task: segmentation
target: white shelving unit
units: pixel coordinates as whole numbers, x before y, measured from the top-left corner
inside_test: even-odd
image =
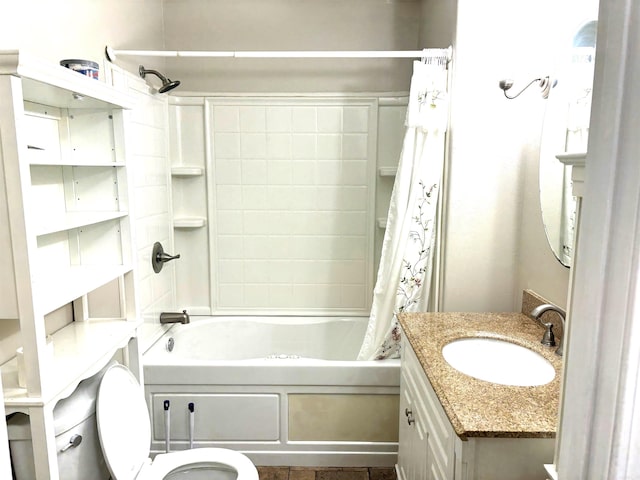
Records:
[[[107,85],[56,65],[51,65],[17,51],[0,51],[0,160],[0,204],[6,205],[6,212],[0,212],[0,220],[6,220],[0,235],[2,278],[0,292],[0,318],[19,320],[25,368],[23,385],[19,381],[17,357],[1,366],[5,414],[20,412],[29,415],[37,480],[58,479],[57,453],[55,444],[53,410],[57,401],[71,394],[80,381],[96,373],[122,348],[131,370],[141,379],[141,368],[136,333],[140,322],[135,303],[128,178],[124,148],[123,109],[133,108],[134,98]],[[73,320],[52,335],[53,354],[46,341],[45,316],[71,302],[73,307]],[[109,304],[109,318],[102,318],[94,302]]]

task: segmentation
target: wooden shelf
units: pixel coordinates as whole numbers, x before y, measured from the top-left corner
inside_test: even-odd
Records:
[[[83,322],[73,322],[53,334],[54,353],[45,376],[47,380],[45,384],[46,391],[42,398],[27,396],[26,390],[18,385],[17,359],[14,358],[0,367],[2,374],[2,381],[4,389],[5,405],[8,409],[14,407],[43,405],[51,401],[66,397],[72,392],[80,381],[98,372],[115,353],[119,349],[125,346],[135,335],[141,321],[116,320],[95,320]]]
[[[175,218],[173,223],[174,229],[190,229],[201,228],[206,225],[206,219],[203,217],[184,217],[182,218]]]
[[[128,215],[128,212],[67,212],[63,217],[55,217],[41,218],[37,223],[36,235],[41,236],[49,234],[73,229],[91,225],[125,217]]]
[[[198,167],[181,166],[171,167],[171,175],[177,177],[189,177],[202,176],[204,173],[204,168]]]
[[[124,266],[95,265],[91,266],[71,266],[66,269],[50,271],[34,280],[34,294],[37,298],[43,312],[49,313],[116,279],[132,270],[131,266]]]

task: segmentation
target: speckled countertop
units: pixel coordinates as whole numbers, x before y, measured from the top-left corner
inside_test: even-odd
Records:
[[[551,438],[555,437],[558,410],[562,359],[554,353],[556,349],[539,344],[545,328],[521,313],[406,313],[399,315],[400,323],[410,344],[415,352],[455,431],[461,439],[470,437]],[[530,387],[500,385],[476,379],[459,372],[448,364],[442,355],[442,348],[451,341],[469,337],[482,337],[506,340],[526,347],[541,354],[550,361],[556,371],[556,377],[546,385]]]

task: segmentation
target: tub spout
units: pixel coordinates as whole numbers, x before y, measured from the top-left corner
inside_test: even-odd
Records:
[[[162,312],[160,315],[160,323],[162,324],[175,323],[179,323],[186,324],[190,322],[190,318],[186,310],[184,310],[180,313],[176,312]]]

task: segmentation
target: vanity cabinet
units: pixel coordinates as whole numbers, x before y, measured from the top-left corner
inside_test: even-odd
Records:
[[[402,480],[453,479],[455,470],[455,433],[445,414],[412,349],[407,344],[403,346],[403,356],[401,362],[399,451],[398,456],[398,478]]]
[[[524,480],[545,478],[543,465],[553,458],[554,438],[518,438],[474,437],[462,439],[457,435],[452,425],[410,344],[403,335],[400,394],[400,423],[398,461],[396,471],[399,480]]]
[[[56,65],[51,65],[17,51],[0,51],[0,222],[1,272],[0,287],[0,319],[19,322],[22,357],[18,355],[1,366],[5,414],[20,412],[29,415],[37,480],[58,478],[53,412],[56,402],[71,394],[80,381],[98,372],[118,350],[125,348],[124,356],[133,372],[141,376],[136,330],[140,323],[135,301],[129,184],[126,164],[123,109],[133,108],[134,98],[103,83]],[[47,338],[45,317],[62,308],[72,311],[73,319]]]

